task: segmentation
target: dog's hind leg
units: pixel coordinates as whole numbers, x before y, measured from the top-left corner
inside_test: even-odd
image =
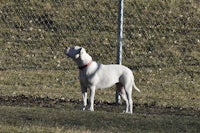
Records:
[[[120,94],[123,100],[125,101],[126,105],[126,110],[122,112],[127,113],[128,113],[129,107],[129,102],[127,98],[126,92],[124,88],[124,86],[121,90]]]
[[[120,94],[122,89],[123,89],[123,85],[120,83],[116,83],[116,94],[115,95],[116,105],[119,105],[121,102],[121,98]]]
[[[130,89],[126,91],[127,96],[128,100],[128,104],[129,104],[128,108],[129,108],[127,113],[128,113],[132,114],[133,110],[132,112],[133,108],[133,104],[132,95],[132,89]]]

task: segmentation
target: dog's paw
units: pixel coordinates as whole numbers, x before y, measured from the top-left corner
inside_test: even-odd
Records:
[[[94,109],[92,108],[87,109],[90,111],[94,111]]]
[[[123,110],[122,114],[123,112],[123,114],[127,113],[126,110]]]
[[[132,112],[124,110],[123,111],[122,113],[125,114],[132,114]]]
[[[83,111],[87,110],[86,109],[86,107],[84,106],[80,109]]]

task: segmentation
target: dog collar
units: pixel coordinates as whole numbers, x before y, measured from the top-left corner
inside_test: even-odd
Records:
[[[89,66],[93,61],[90,61],[90,62],[78,68],[81,70]]]

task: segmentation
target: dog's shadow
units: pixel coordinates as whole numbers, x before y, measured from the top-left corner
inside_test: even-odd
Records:
[[[126,104],[124,102],[120,104],[112,103],[102,102],[104,103],[96,102],[95,100],[94,108],[95,110],[93,111],[107,112],[122,113],[125,108]],[[74,107],[75,110],[82,110],[82,104],[78,104],[78,102]],[[90,104],[88,104],[85,111],[89,111],[89,108]]]

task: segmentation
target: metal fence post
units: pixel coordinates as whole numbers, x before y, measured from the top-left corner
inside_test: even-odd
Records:
[[[123,12],[124,4],[124,0],[119,0],[118,13],[118,37],[117,41],[118,45],[117,54],[117,64],[120,64],[121,66],[122,62],[122,51],[123,41],[122,43],[123,35]]]
[[[119,0],[118,11],[118,30],[117,41],[118,45],[117,54],[117,64],[121,65],[122,63],[122,51],[123,41],[122,43],[123,37],[123,12],[124,4],[124,0]],[[119,94],[119,92],[117,92],[115,96],[116,100],[116,104],[119,104],[121,102],[121,98]]]

